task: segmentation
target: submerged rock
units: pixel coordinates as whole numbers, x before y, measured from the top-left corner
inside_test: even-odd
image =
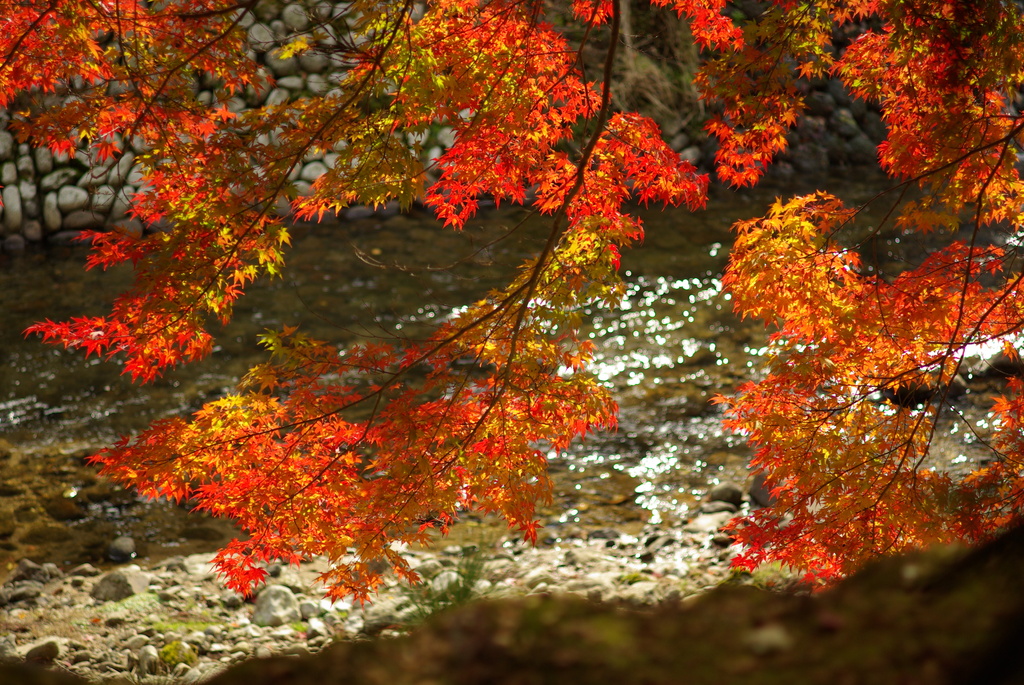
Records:
[[[116,563],[125,563],[135,558],[137,554],[135,542],[133,538],[129,536],[118,536],[109,543],[106,551],[106,555],[109,560]]]

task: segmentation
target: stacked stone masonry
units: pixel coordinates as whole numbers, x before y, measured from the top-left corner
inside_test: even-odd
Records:
[[[0,109],[0,181],[3,204],[0,214],[0,248],[15,253],[32,244],[69,244],[82,230],[112,227],[139,236],[144,226],[127,214],[133,197],[142,183],[142,173],[135,161],[142,150],[129,144],[121,157],[102,164],[84,148],[73,156],[55,157],[49,150],[19,143],[8,127],[11,114]],[[244,14],[239,22],[247,31],[251,57],[264,67],[270,87],[259,93],[252,89],[226,103],[233,112],[269,104],[280,104],[298,97],[324,95],[336,87],[344,75],[343,65],[330,49],[331,45],[350,40],[346,27],[347,2],[313,2],[285,4],[264,1],[251,13]],[[814,174],[832,167],[874,163],[875,146],[886,133],[877,111],[847,97],[838,81],[815,83],[808,93],[808,115],[791,137],[790,155],[783,156],[782,173]],[[336,154],[309,154],[291,173],[300,196],[335,163]],[[711,163],[714,147],[712,142],[695,140],[677,128],[665,131],[671,144],[687,161]],[[299,56],[281,59],[277,50],[296,34],[307,32],[315,26],[325,29],[327,35],[312,49]],[[435,159],[455,140],[451,129],[442,127],[415,142],[423,146],[425,162]],[[195,86],[198,99],[205,103],[214,102],[216,83],[202,77]]]

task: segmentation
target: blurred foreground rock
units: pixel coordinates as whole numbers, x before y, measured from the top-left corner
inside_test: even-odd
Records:
[[[211,685],[329,685],[347,683],[392,685],[419,683],[687,683],[691,685],[733,683],[779,683],[866,684],[1024,683],[1024,587],[1024,530],[1016,529],[991,545],[965,555],[947,549],[880,561],[833,590],[814,597],[773,594],[747,586],[725,585],[689,603],[665,605],[649,611],[631,611],[576,599],[532,597],[477,604],[439,616],[404,638],[340,643],[309,657],[284,657],[246,662],[208,680]],[[86,681],[17,665],[0,667],[0,682],[30,685],[72,685]]]

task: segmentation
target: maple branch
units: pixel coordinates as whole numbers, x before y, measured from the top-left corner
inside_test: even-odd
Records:
[[[0,74],[9,67],[18,50],[24,42],[47,17],[49,14],[55,10],[61,0],[51,0],[50,4],[44,11],[40,12],[38,16],[22,34],[16,39],[0,64]]]
[[[252,11],[259,2],[259,0],[246,0],[245,2],[241,2],[218,9],[207,10],[200,12],[176,12],[175,16],[181,19],[193,20],[194,19],[204,19],[228,14],[237,10]]]
[[[615,55],[618,42],[621,14],[621,9],[617,2],[612,2],[611,38],[604,64],[602,98],[600,108],[595,123],[595,129],[581,154],[574,183],[564,197],[561,204],[554,214],[551,229],[547,240],[537,260],[537,264],[527,284],[523,302],[513,326],[513,333],[506,369],[511,365],[511,361],[515,354],[518,337],[527,312],[528,303],[532,298],[544,268],[563,230],[562,222],[567,221],[567,211],[570,204],[580,192],[584,183],[586,171],[589,166],[594,150],[603,133],[609,116],[611,100],[611,82]]]

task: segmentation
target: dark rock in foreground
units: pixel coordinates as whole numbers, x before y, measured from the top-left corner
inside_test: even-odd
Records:
[[[734,683],[912,684],[1024,683],[1024,586],[1024,529],[1017,529],[989,546],[963,556],[944,550],[880,561],[833,590],[814,597],[776,595],[745,586],[723,586],[690,603],[664,606],[652,611],[630,611],[577,600],[534,597],[476,604],[438,617],[404,638],[339,644],[314,656],[245,662],[207,681],[213,685],[297,685],[441,683],[449,684],[504,683],[683,683],[690,685]],[[0,669],[0,682],[62,685],[83,682],[50,673]]]

